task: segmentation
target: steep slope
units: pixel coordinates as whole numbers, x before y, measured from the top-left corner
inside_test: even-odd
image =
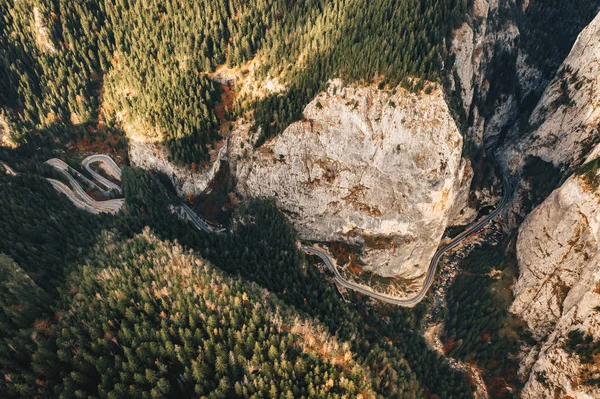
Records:
[[[506,153],[506,164],[514,172],[524,165],[526,156],[534,156],[551,163],[556,167],[572,170],[586,160],[588,156],[595,157],[600,149],[595,148],[600,141],[600,13],[591,23],[582,31],[569,55],[544,93],[529,119],[527,132],[516,140],[510,140]]]
[[[570,332],[577,330],[592,336],[595,341],[600,339],[600,246],[600,196],[597,163],[595,162],[583,175],[577,174],[568,179],[560,188],[556,190],[536,209],[529,216],[520,228],[517,248],[520,276],[514,289],[516,297],[511,309],[525,320],[539,343],[528,356],[523,371],[529,378],[522,394],[526,398],[549,397],[555,393],[585,398],[600,397],[600,388],[592,381],[591,385],[586,373],[594,374],[600,372],[598,364],[583,365],[580,357],[568,352],[565,346]]]
[[[116,3],[108,0],[73,4],[63,1],[28,1],[0,3],[0,94],[0,113],[5,116],[13,139],[27,140],[32,131],[42,131],[63,145],[91,136],[102,137],[125,132],[127,136],[143,142],[160,143],[167,149],[172,160],[188,165],[208,161],[208,148],[218,139],[219,117],[216,111],[220,88],[211,77],[218,67],[242,68],[250,62],[261,66],[257,70],[260,80],[278,82],[287,89],[265,97],[251,92],[226,111],[239,115],[253,110],[256,124],[263,127],[260,143],[285,129],[290,123],[298,120],[305,105],[321,90],[328,79],[342,76],[350,81],[371,81],[384,75],[387,82],[396,85],[413,77],[437,81],[444,75],[442,66],[448,55],[444,45],[453,27],[462,21],[467,6],[463,0],[446,0],[430,3],[413,0],[398,2],[394,0],[333,0],[328,2],[271,0],[169,0],[157,2],[137,0]],[[0,136],[7,136],[1,128]]]
[[[238,181],[238,190],[246,196],[274,196],[278,204],[288,215],[304,240],[341,241],[366,244],[363,259],[370,269],[381,275],[415,279],[423,275],[447,224],[463,207],[470,179],[470,167],[461,157],[462,139],[439,89],[430,89],[415,95],[399,87],[391,92],[371,87],[344,87],[340,81],[332,81],[327,92],[320,93],[304,110],[304,121],[293,124],[278,137],[267,143],[260,150],[249,155],[247,149],[253,138],[242,135],[234,136],[230,144],[232,161],[238,159],[234,168]]]
[[[600,304],[599,275],[600,261],[600,214],[597,209],[600,199],[598,168],[598,153],[600,113],[600,13],[580,34],[570,53],[545,91],[524,128],[516,126],[510,134],[506,144],[499,153],[506,169],[522,177],[514,205],[515,215],[525,215],[532,207],[541,202],[527,217],[520,228],[517,243],[517,253],[520,275],[514,288],[515,300],[510,310],[524,319],[537,342],[525,357],[521,372],[526,382],[522,394],[524,398],[553,397],[570,397],[587,398],[598,397],[600,393],[596,378],[599,371],[592,349],[600,336],[598,308]],[[591,346],[583,350],[572,338],[579,334],[590,340],[583,343]],[[571,171],[575,171],[560,187],[552,191]]]
[[[204,170],[194,170],[186,166],[180,165],[172,162],[167,151],[161,145],[154,143],[147,143],[133,138],[129,140],[129,157],[132,165],[148,170],[161,172],[170,178],[179,195],[184,196],[189,194],[198,195],[205,191],[211,181],[218,172],[225,155],[225,146],[218,151],[211,151],[211,159],[208,163],[209,166]]]
[[[527,120],[548,85],[571,50],[580,31],[591,22],[596,15],[600,6],[597,0],[577,0],[567,3],[557,0],[540,0],[533,2],[518,0],[473,0],[467,20],[458,28],[453,31],[451,50],[456,60],[450,81],[452,89],[457,89],[464,109],[463,120],[467,132],[465,138],[473,146],[472,151],[484,145],[489,150],[505,142],[510,130],[516,138],[525,133],[518,130],[521,124]]]
[[[477,201],[481,203],[491,203],[501,182],[494,177],[497,171],[491,165],[499,163],[505,175],[524,168],[534,172],[541,171],[551,175],[556,171],[542,163],[518,144],[529,140],[545,116],[541,105],[529,124],[529,119],[548,85],[552,81],[582,30],[594,19],[600,6],[598,0],[575,0],[569,3],[558,0],[538,0],[534,2],[518,0],[473,0],[467,20],[459,29],[455,29],[451,49],[456,59],[449,86],[453,91],[452,108],[457,111],[465,141],[465,152],[471,160],[475,174],[473,184]],[[522,191],[540,193],[524,200],[529,203],[538,204],[556,186],[555,182],[539,189],[534,182],[525,182]],[[528,204],[523,211],[517,212],[517,217],[509,220],[515,227],[532,207]],[[519,157],[518,150],[522,150],[524,160],[511,160],[513,156]],[[586,49],[582,49],[588,59],[594,56]],[[574,86],[583,84],[581,74]],[[575,52],[572,61],[577,62]],[[553,180],[543,176],[541,180]],[[593,76],[591,68],[588,75]]]

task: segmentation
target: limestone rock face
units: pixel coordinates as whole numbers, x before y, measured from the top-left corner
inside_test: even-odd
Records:
[[[226,154],[226,146],[222,147],[216,155],[216,159],[206,171],[198,172],[193,171],[187,167],[178,166],[170,162],[166,151],[157,144],[144,142],[131,138],[129,141],[129,155],[132,165],[149,170],[155,170],[163,173],[170,178],[175,188],[180,196],[185,196],[188,194],[199,195],[205,191],[219,169]]]
[[[523,318],[539,343],[529,355],[527,363],[523,370],[527,382],[522,394],[523,398],[560,397],[593,398],[600,397],[600,390],[584,383],[582,376],[586,370],[597,366],[582,365],[577,355],[565,352],[564,346],[569,332],[576,329],[593,336],[595,340],[600,340],[600,285],[600,194],[581,176],[573,175],[530,214],[519,230],[517,248],[520,276],[514,289],[515,299],[510,310]]]
[[[475,52],[474,36],[474,32],[466,21],[462,26],[453,32],[452,48],[453,52],[456,56],[455,63],[455,69],[460,80],[461,94],[464,110],[470,110],[474,92],[473,82],[475,70],[479,63],[480,59],[477,59]]]
[[[474,0],[469,20],[453,32],[453,39],[451,45],[451,51],[456,57],[453,69],[461,82],[453,82],[455,87],[460,83],[461,95],[465,115],[471,121],[467,128],[466,138],[473,145],[477,147],[489,146],[506,126],[515,116],[518,106],[517,102],[513,94],[488,98],[494,82],[492,74],[494,61],[498,57],[519,52],[518,44],[519,30],[515,21],[510,18],[498,18],[499,14],[511,14],[514,7],[514,0],[499,3],[497,0]],[[518,76],[519,80],[528,78],[528,72],[524,77]]]
[[[320,93],[304,110],[304,120],[291,125],[281,134],[253,153],[248,154],[248,144],[238,138],[230,142],[232,160],[238,182],[237,191],[246,196],[274,196],[281,210],[287,213],[303,239],[327,241],[342,241],[366,244],[364,258],[368,268],[383,276],[398,276],[409,279],[421,277],[426,270],[449,219],[455,216],[465,203],[472,171],[461,157],[462,138],[450,114],[441,92],[437,88],[430,94],[413,94],[399,88],[392,92],[378,90],[374,87],[344,87],[340,81],[332,81],[327,92]]]
[[[506,162],[509,169],[515,172],[523,165],[524,157],[534,155],[557,166],[577,166],[587,159],[600,155],[600,150],[597,146],[600,141],[600,13],[581,33],[574,46],[553,80],[546,89],[529,120],[530,133],[515,140],[510,140],[506,153]]]

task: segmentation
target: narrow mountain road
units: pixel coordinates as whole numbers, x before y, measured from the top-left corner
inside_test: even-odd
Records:
[[[206,223],[206,222],[199,217],[197,215],[189,206],[183,203],[182,202],[181,206],[185,213],[188,215],[192,222],[198,229],[203,231],[207,233],[212,233],[213,231]]]
[[[97,189],[105,194],[108,194],[108,191],[99,186],[94,182],[86,177],[78,171],[73,168],[66,163],[62,160],[57,158],[52,158],[44,162],[49,165],[52,166],[62,172],[70,180],[74,180],[71,173],[78,177],[88,185]]]
[[[109,156],[101,154],[96,154],[89,156],[82,161],[82,166],[93,176],[95,180],[99,182],[109,190],[114,190],[121,193],[121,187],[92,169],[91,164],[98,162],[104,171],[116,179],[120,181],[121,177],[121,170],[113,160]]]
[[[507,178],[503,177],[503,197],[494,210],[485,217],[469,226],[460,234],[445,245],[437,250],[430,263],[425,281],[422,289],[411,298],[401,298],[376,292],[370,287],[348,281],[340,274],[334,261],[324,249],[303,245],[302,249],[309,254],[318,256],[333,273],[335,281],[342,286],[381,301],[392,304],[407,307],[412,307],[419,303],[426,295],[434,280],[438,263],[444,254],[457,246],[471,234],[478,231],[495,218],[504,210],[509,201],[510,185]],[[116,213],[122,207],[124,200],[122,199],[103,201],[96,201],[87,194],[69,172],[73,169],[62,161],[54,158],[46,162],[55,167],[65,175],[75,190],[77,194],[61,182],[52,179],[48,179],[58,192],[62,192],[77,206],[93,213],[106,212]],[[90,168],[90,163],[101,162],[105,170],[117,179],[121,179],[121,171],[111,158],[105,155],[96,154],[86,158],[82,163],[92,176],[109,189],[116,189],[117,185],[97,173]],[[182,209],[189,217],[196,228],[208,233],[224,231],[215,229],[198,216],[190,207],[182,203]],[[8,173],[14,172],[10,168],[5,167]]]
[[[302,246],[302,249],[309,254],[318,256],[333,273],[335,281],[342,286],[348,289],[356,291],[373,298],[384,302],[405,307],[412,307],[418,304],[426,295],[434,280],[439,261],[444,254],[457,246],[471,234],[477,232],[504,210],[509,201],[509,195],[511,187],[507,178],[503,176],[503,197],[494,210],[488,215],[479,221],[472,224],[464,231],[447,244],[436,251],[430,263],[424,285],[421,290],[412,297],[408,298],[399,298],[389,295],[376,292],[370,287],[363,285],[350,282],[341,276],[334,261],[325,250],[316,247]]]
[[[101,212],[110,213],[117,213],[122,207],[124,203],[124,199],[112,199],[104,201],[97,201],[88,195],[75,178],[70,173],[74,173],[88,184],[95,187],[108,194],[108,191],[102,189],[96,184],[72,168],[63,161],[57,158],[53,158],[45,162],[61,172],[67,179],[71,187],[69,187],[59,181],[51,179],[47,179],[53,186],[56,190],[66,195],[73,204],[78,207],[96,214]],[[120,169],[107,155],[98,155],[99,159],[89,162],[106,162],[115,174],[116,178],[120,179],[121,174]],[[105,159],[110,159],[110,163],[105,161]]]
[[[503,196],[501,200],[493,211],[482,219],[469,226],[460,234],[447,244],[437,250],[430,263],[424,285],[420,291],[410,298],[400,298],[389,295],[376,292],[370,287],[363,285],[350,282],[342,277],[337,268],[335,262],[326,251],[320,248],[302,245],[302,249],[309,254],[318,256],[334,274],[335,281],[346,288],[356,291],[373,298],[388,303],[405,307],[412,307],[418,304],[426,295],[434,280],[439,261],[444,254],[457,246],[471,234],[480,230],[488,223],[499,215],[505,208],[509,201],[509,197],[511,186],[507,178],[503,176],[502,180],[503,186]],[[221,232],[224,229],[216,230],[209,226],[206,222],[196,215],[194,211],[186,205],[182,203],[182,208],[190,218],[193,224],[200,230],[209,233]]]
[[[98,209],[86,203],[76,196],[72,190],[66,185],[58,180],[47,178],[46,180],[51,183],[55,190],[63,194],[77,207],[87,211],[94,214],[98,214],[102,212]]]
[[[75,173],[91,185],[96,186],[94,183],[69,166],[61,160],[56,158],[53,158],[45,162],[60,171],[68,180],[73,189],[60,181],[49,178],[45,178],[53,187],[57,191],[64,195],[77,207],[94,214],[104,213],[117,213],[124,204],[124,199],[115,199],[104,201],[97,201],[90,197],[74,178],[70,175],[69,171]],[[6,173],[16,176],[18,173],[1,161],[0,165],[5,169]],[[120,169],[113,163],[116,168],[117,177],[120,181]]]

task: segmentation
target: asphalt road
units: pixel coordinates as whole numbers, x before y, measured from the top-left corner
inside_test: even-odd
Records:
[[[206,222],[196,215],[196,213],[187,205],[183,203],[181,205],[182,208],[185,212],[190,218],[193,224],[199,229],[203,231],[208,233],[212,233],[213,231],[206,223]]]
[[[437,250],[430,263],[424,285],[420,291],[410,298],[399,298],[389,295],[376,292],[370,287],[345,280],[340,274],[334,261],[324,249],[316,247],[301,246],[306,253],[318,256],[333,273],[337,283],[346,288],[356,291],[373,298],[391,304],[407,307],[412,307],[419,303],[426,295],[434,280],[439,261],[444,254],[457,246],[471,234],[477,232],[502,212],[508,203],[510,184],[507,179],[503,176],[503,197],[496,207],[491,213],[467,227],[464,231],[445,245]],[[59,159],[53,158],[46,162],[55,167],[65,175],[75,190],[77,194],[61,182],[51,179],[47,179],[56,189],[66,195],[75,205],[92,213],[107,212],[115,213],[123,206],[124,199],[101,201],[96,201],[87,194],[69,172],[79,173]],[[86,158],[82,164],[96,180],[109,189],[122,190],[119,186],[92,170],[90,164],[96,162],[100,162],[106,171],[117,179],[121,179],[121,171],[111,158],[105,155],[97,154]],[[182,208],[197,228],[209,234],[223,230],[216,230],[199,217],[190,207],[182,202]],[[6,167],[8,173],[14,173],[10,168]],[[79,174],[84,179],[95,185],[95,184]]]
[[[496,217],[503,211],[507,204],[511,187],[507,179],[504,176],[502,180],[503,186],[503,196],[501,200],[493,211],[482,219],[468,226],[466,230],[453,239],[447,244],[436,251],[430,263],[424,285],[420,291],[410,298],[398,298],[393,296],[375,292],[368,286],[353,283],[346,280],[340,274],[334,261],[325,250],[316,247],[302,246],[302,248],[306,253],[318,256],[334,274],[335,281],[346,288],[356,291],[373,298],[384,302],[405,307],[412,307],[418,304],[426,295],[433,282],[439,261],[444,254],[457,246],[471,234],[476,232],[483,228],[486,224]]]
[[[71,202],[77,207],[87,211],[94,214],[98,214],[102,212],[93,206],[89,205],[76,196],[70,188],[63,183],[57,180],[46,178],[52,185],[56,190],[68,197]]]
[[[95,210],[93,213],[98,213],[102,212],[111,213],[116,213],[120,210],[124,203],[124,199],[112,199],[104,201],[97,201],[90,197],[75,178],[69,172],[75,173],[85,181],[90,184],[105,192],[107,191],[102,189],[93,182],[73,169],[60,159],[53,158],[45,162],[54,167],[62,173],[68,179],[71,188],[61,183],[62,186],[57,185],[58,181],[52,179],[48,179],[56,190],[64,194],[73,202],[75,206],[88,211]],[[107,155],[99,155],[100,159],[92,162],[100,161],[105,163],[105,159],[110,159],[110,163],[115,163]],[[115,164],[117,176],[120,180],[120,169]]]
[[[107,195],[108,195],[108,191],[101,187],[96,184],[96,183],[89,179],[78,171],[74,169],[70,166],[60,159],[56,158],[51,158],[45,162],[68,175],[72,177],[71,173],[79,178],[83,181],[88,185],[91,186]]]
[[[45,179],[53,186],[55,190],[63,194],[77,207],[87,211],[94,214],[98,214],[102,212],[113,212],[113,208],[112,208],[109,203],[109,207],[95,206],[83,200],[77,195],[73,191],[70,187],[66,185],[63,182],[50,178]],[[0,161],[0,165],[2,165],[8,174],[16,176],[17,174],[14,170],[7,165]],[[61,166],[61,168],[68,165],[61,165],[57,162],[52,162]],[[57,160],[61,162],[63,161]],[[87,196],[87,194],[83,193]]]
[[[86,157],[82,162],[82,166],[93,176],[95,180],[99,182],[109,190],[115,190],[121,194],[121,187],[92,169],[90,164],[98,162],[103,169],[103,170],[116,179],[120,181],[121,179],[121,171],[117,164],[107,155],[100,154],[97,154]]]

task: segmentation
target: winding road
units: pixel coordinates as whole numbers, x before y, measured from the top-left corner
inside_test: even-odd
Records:
[[[82,200],[78,198],[68,186],[58,180],[47,178],[46,180],[53,186],[55,190],[63,194],[68,197],[71,202],[77,207],[85,210],[91,213],[96,214],[102,213],[100,212],[102,211],[86,203]]]
[[[212,233],[213,231],[207,224],[206,222],[199,217],[197,215],[189,206],[183,203],[182,202],[181,207],[187,215],[188,215],[192,222],[198,229],[208,233]]]
[[[63,183],[53,179],[46,179],[52,184],[55,189],[68,197],[75,206],[85,210],[96,214],[101,213],[117,213],[122,207],[124,203],[124,199],[112,199],[104,201],[97,201],[88,195],[71,173],[75,174],[89,185],[97,188],[105,193],[109,192],[103,189],[58,158],[53,158],[45,162],[61,172],[67,179],[71,187],[69,187]],[[96,162],[102,162],[104,170],[110,170],[112,175],[119,180],[121,176],[121,170],[108,155],[97,154],[89,157],[84,160],[82,164],[91,172],[90,164]],[[95,172],[91,175],[96,179],[96,175],[101,176]],[[112,187],[107,186],[107,188],[112,189]],[[110,183],[116,186],[117,185],[111,182]],[[102,181],[98,179],[103,185]]]
[[[85,182],[105,192],[93,182],[88,179],[72,168],[61,160],[56,158],[53,158],[45,162],[60,171],[67,179],[72,188],[60,181],[49,178],[45,178],[53,187],[57,191],[64,195],[77,207],[94,214],[104,213],[117,213],[124,204],[124,199],[113,199],[105,201],[97,201],[90,197],[71,174],[71,172],[82,178]],[[105,155],[98,155],[92,157],[100,157],[90,162],[101,162],[114,165],[113,170],[120,181],[120,170],[111,158]],[[18,173],[1,161],[0,164],[8,174],[16,176]]]
[[[219,233],[225,231],[225,229],[219,226],[215,227],[207,222],[201,218],[186,204],[182,202],[181,207],[184,211],[189,217],[192,222],[198,229],[208,233]]]
[[[429,266],[424,284],[421,290],[412,297],[408,298],[398,298],[394,296],[376,292],[370,287],[364,285],[353,283],[343,278],[339,272],[334,261],[325,250],[317,247],[305,246],[303,244],[302,248],[306,253],[318,256],[333,273],[335,281],[342,286],[348,289],[356,291],[373,298],[384,302],[405,307],[412,307],[418,304],[426,295],[433,282],[439,261],[444,254],[457,246],[471,234],[480,230],[489,222],[500,214],[509,202],[509,195],[511,186],[507,178],[502,176],[503,190],[503,197],[494,210],[489,215],[467,227],[464,231],[447,244],[437,250],[432,259]]]
[[[325,249],[319,247],[302,245],[301,248],[308,254],[318,256],[333,273],[335,281],[342,286],[386,303],[407,307],[412,307],[418,304],[426,295],[434,280],[438,264],[442,256],[447,252],[456,247],[471,234],[477,232],[502,212],[508,203],[511,186],[507,178],[502,176],[503,197],[492,212],[480,220],[473,223],[447,244],[437,250],[431,260],[423,286],[412,298],[401,298],[376,292],[370,287],[348,281],[340,273],[334,260]],[[59,159],[53,158],[46,162],[61,171],[69,181],[75,192],[62,182],[52,179],[47,179],[56,190],[64,194],[78,207],[96,214],[101,212],[118,213],[124,202],[123,198],[104,201],[97,201],[90,197],[70,173],[74,173],[92,185],[99,187],[94,183]],[[99,182],[108,189],[122,192],[120,187],[91,169],[90,164],[100,162],[103,169],[117,180],[121,180],[121,170],[111,158],[106,155],[97,154],[87,157],[82,163],[83,167]],[[188,216],[196,228],[207,233],[217,233],[224,230],[213,228],[201,218],[187,205],[182,203],[181,208]],[[8,173],[15,174],[15,172],[7,166],[3,165]]]
[[[105,155],[100,154],[96,154],[87,157],[82,162],[82,166],[92,175],[95,180],[99,182],[109,190],[114,190],[121,193],[121,187],[92,169],[90,165],[98,161],[103,170],[111,176],[120,181],[121,179],[121,170],[111,158]]]

